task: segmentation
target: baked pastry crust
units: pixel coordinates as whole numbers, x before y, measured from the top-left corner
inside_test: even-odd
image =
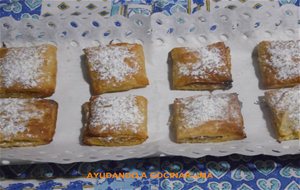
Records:
[[[261,75],[261,79],[263,87],[267,89],[275,88],[290,87],[300,84],[300,56],[299,52],[300,46],[300,40],[296,41],[263,41],[259,43],[257,48],[258,52],[258,59],[259,67]]]
[[[91,87],[93,94],[97,95],[105,93],[110,92],[126,91],[135,88],[139,88],[147,86],[149,83],[146,75],[145,62],[144,54],[142,45],[136,44],[120,43],[100,47],[92,47],[84,49],[85,54],[87,59],[86,60],[88,68],[88,72],[90,77]]]
[[[0,147],[4,148],[11,147],[35,146],[47,144],[51,142],[55,132],[57,115],[58,104],[54,100],[34,99],[0,99]]]
[[[172,64],[172,88],[178,90],[205,90],[226,89],[231,88],[232,79],[231,72],[231,62],[230,49],[222,42],[216,42],[218,43],[211,44],[204,48],[194,49],[183,47],[174,48],[170,53],[170,56]]]
[[[131,96],[119,97],[113,97],[91,96],[90,102],[83,104],[83,110],[85,118],[85,123],[83,135],[83,143],[87,145],[108,146],[128,146],[140,144],[144,142],[148,138],[147,131],[147,99],[142,96]]]
[[[233,140],[237,140],[245,138],[246,136],[244,132],[243,119],[241,112],[241,106],[236,93],[229,94],[205,95],[194,96],[185,98],[176,98],[173,105],[172,127],[175,133],[175,141],[178,143],[196,143],[219,142]]]
[[[0,48],[0,98],[15,97],[13,98],[47,97],[51,96],[55,91],[56,84],[57,64],[56,53],[57,49],[55,46],[46,44],[38,46],[25,47]]]
[[[268,106],[271,112],[272,123],[277,133],[277,138],[279,142],[283,141],[296,139],[300,139],[300,101],[299,103],[300,97],[300,85],[299,85],[292,88],[272,90],[265,92],[265,99]]]

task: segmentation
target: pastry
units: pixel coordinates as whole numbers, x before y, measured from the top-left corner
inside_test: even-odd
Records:
[[[38,97],[48,97],[52,95],[55,91],[56,83],[57,65],[56,54],[56,47],[52,45],[44,45],[46,44],[32,47],[20,47],[4,48],[0,48],[0,97],[4,98],[7,97],[23,98]]]
[[[51,142],[55,132],[57,115],[58,104],[54,100],[34,99],[25,99],[5,98],[0,100],[0,147],[4,148],[7,147],[13,147],[34,146],[47,144]]]
[[[207,46],[202,48],[195,49],[183,47],[174,48],[170,53],[170,58],[172,66],[172,88],[176,90],[205,90],[226,89],[231,88],[232,79],[231,72],[231,62],[230,49],[223,42],[219,42]]]
[[[129,95],[130,96],[118,97],[113,97],[91,96],[90,102],[83,104],[83,110],[85,117],[85,122],[83,138],[83,143],[87,145],[110,146],[127,146],[141,144],[148,138],[147,133],[147,99],[141,96],[137,96]]]
[[[258,61],[261,77],[263,87],[267,89],[274,88],[291,87],[297,85],[295,84],[300,84],[300,40],[296,41],[264,41],[260,42],[257,48],[258,52]]]
[[[300,139],[300,84],[292,88],[280,89],[272,90],[265,92],[265,99],[268,106],[270,110],[272,121],[273,126],[277,133],[277,137],[278,141],[282,141],[296,139]]]
[[[173,105],[172,127],[175,133],[175,141],[178,143],[195,143],[218,142],[233,140],[237,140],[245,138],[246,136],[243,130],[244,129],[240,103],[238,99],[238,95],[234,93],[229,94],[207,95],[201,95],[184,98],[176,98]]]
[[[105,46],[96,47],[92,47],[84,49],[85,54],[88,67],[88,72],[90,77],[91,89],[94,95],[97,95],[109,92],[116,92],[129,90],[135,88],[139,88],[147,86],[149,83],[146,75],[145,66],[145,60],[144,56],[143,47],[138,44],[119,43],[117,44],[112,44]]]

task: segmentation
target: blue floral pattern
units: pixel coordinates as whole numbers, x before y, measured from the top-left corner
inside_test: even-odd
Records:
[[[12,16],[14,19],[19,20],[22,18],[27,18],[29,17],[34,18],[38,18],[38,14],[39,16],[41,14],[42,0],[0,0],[0,17]],[[31,15],[35,15],[36,16],[31,16]]]
[[[195,190],[202,190],[206,189],[215,190],[258,190],[279,190],[283,189],[292,190],[299,190],[300,172],[300,155],[290,155],[278,157],[266,156],[261,155],[255,156],[232,155],[225,157],[216,157],[208,156],[196,159],[181,157],[168,157],[156,158],[132,159],[121,161],[103,161],[88,163],[58,164],[39,164],[11,166],[0,166],[0,178],[5,179],[18,179],[37,178],[45,180],[36,184],[24,182],[20,182],[4,186],[7,190],[20,189],[27,187],[34,187],[38,189],[64,188],[65,189],[82,189],[82,187],[93,186],[97,189],[136,189],[149,190],[155,188],[167,190],[184,190],[188,189]],[[96,178],[94,179],[86,178],[89,172],[114,173],[127,172],[138,173],[140,177],[142,173],[146,173],[148,177],[138,178]],[[175,177],[163,178],[151,177],[150,173],[185,173],[196,174],[201,172],[206,173],[211,172],[213,176],[209,178]],[[48,179],[57,177],[80,177],[82,178],[73,180],[67,184],[63,184],[55,180]]]

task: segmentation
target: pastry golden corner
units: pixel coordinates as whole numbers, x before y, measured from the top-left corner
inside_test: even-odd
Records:
[[[271,114],[271,119],[273,127],[277,134],[277,139],[279,142],[284,141],[296,139],[300,139],[300,104],[299,100],[300,96],[300,84],[292,88],[280,89],[270,90],[265,93],[265,100],[267,104]]]
[[[234,93],[229,94],[205,95],[192,96],[185,98],[176,98],[173,105],[172,128],[175,133],[175,141],[178,143],[197,143],[220,142],[243,139],[247,137],[244,131],[243,117],[242,116],[240,103],[238,99],[238,95]]]
[[[83,143],[87,145],[106,146],[128,146],[137,145],[143,143],[148,138],[147,125],[147,99],[142,96],[138,96],[128,95],[130,96],[118,97],[112,97],[92,96],[89,102],[83,105],[83,109],[85,120],[84,128],[83,133]]]
[[[14,147],[35,146],[49,144],[52,140],[55,133],[57,116],[58,105],[55,101],[51,100],[39,99],[16,99],[10,98],[8,99],[0,99],[0,121],[1,119],[0,128],[0,147],[5,148],[10,147]]]

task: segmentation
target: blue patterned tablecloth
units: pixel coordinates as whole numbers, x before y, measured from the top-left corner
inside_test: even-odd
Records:
[[[144,190],[151,189],[181,190],[179,189],[200,190],[208,189],[215,190],[228,190],[232,189],[247,190],[254,190],[258,189],[263,190],[300,190],[300,155],[288,155],[279,157],[265,156],[264,155],[254,156],[231,155],[226,157],[216,157],[208,156],[201,158],[195,159],[180,157],[162,157],[138,159],[133,159],[121,161],[102,161],[90,163],[55,164],[51,163],[24,165],[0,166],[0,189],[23,189],[27,188],[44,189],[51,189],[55,188],[68,189],[81,189],[84,187],[89,187],[97,189],[140,189]],[[98,0],[90,1],[82,0],[72,1],[12,0],[0,0],[0,17],[10,16],[18,20],[25,18],[30,18],[37,19],[42,16],[46,17],[54,14],[79,15],[89,14],[94,11],[104,17],[108,17],[117,14],[123,15],[129,17],[134,14],[140,14],[149,15],[155,12],[162,12],[167,15],[171,15],[175,12],[184,12],[192,14],[197,11],[210,11],[221,8],[235,9],[237,6],[245,4],[251,8],[258,9],[263,6],[262,1],[239,0],[234,3],[228,0],[224,6],[224,1],[216,0],[173,0],[169,1],[163,0],[124,0],[104,1]],[[106,178],[97,179],[85,178],[90,171],[105,173],[114,173],[131,172],[144,173],[157,172],[164,173],[168,172],[179,173],[185,173],[187,172],[195,174],[203,172],[212,173],[212,178],[205,179],[203,178],[153,178],[149,177],[140,179],[138,178],[122,179]],[[270,0],[273,7],[280,6],[286,4],[294,4],[299,7],[300,0]],[[41,179],[40,181],[31,179]]]

